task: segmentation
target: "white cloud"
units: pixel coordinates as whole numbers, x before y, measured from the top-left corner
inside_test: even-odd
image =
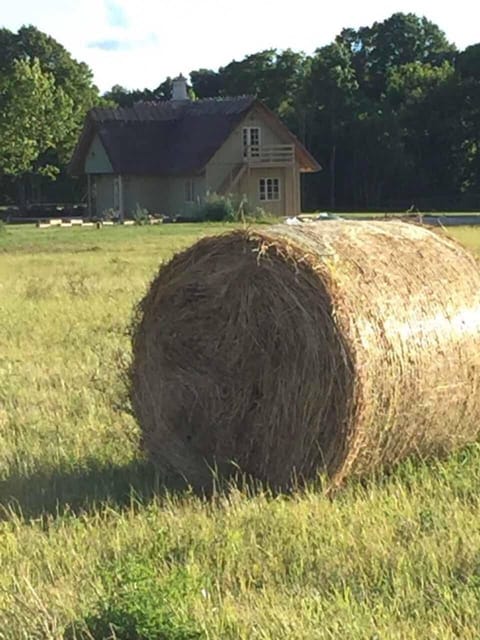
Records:
[[[299,0],[294,4],[285,0],[245,0],[241,3],[225,0],[83,0],[44,0],[41,4],[36,0],[18,0],[2,8],[2,21],[6,27],[16,29],[22,24],[33,24],[62,42],[76,58],[87,62],[94,72],[97,83],[103,91],[118,83],[130,88],[156,87],[168,76],[202,67],[215,68],[253,52],[268,48],[291,48],[308,52],[331,41],[343,27],[367,25],[387,17],[396,11],[411,12],[426,16],[441,27],[450,39],[462,48],[479,40],[476,5],[468,0],[460,0],[455,3],[441,3],[436,0],[382,0],[359,2],[351,0],[325,5],[318,0]]]

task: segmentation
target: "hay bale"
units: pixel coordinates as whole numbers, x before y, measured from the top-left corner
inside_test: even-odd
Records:
[[[210,481],[209,464],[226,471],[231,460],[247,473],[276,485],[286,485],[292,476],[310,478],[323,468],[337,484],[350,474],[364,474],[392,464],[413,453],[425,456],[444,453],[477,438],[480,427],[480,271],[475,259],[456,243],[421,227],[399,222],[362,222],[332,221],[299,226],[278,225],[265,231],[241,231],[204,239],[177,256],[159,272],[139,308],[139,319],[134,333],[131,375],[132,402],[142,430],[144,448],[161,467],[181,473],[197,486]]]

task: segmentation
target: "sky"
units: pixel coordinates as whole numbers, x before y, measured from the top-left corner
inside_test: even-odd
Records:
[[[52,36],[66,47],[76,59],[86,62],[93,71],[96,84],[104,92],[117,83],[129,89],[156,88],[165,78],[201,68],[217,69],[234,59],[239,60],[248,54],[271,48],[283,49],[290,48],[308,53],[332,41],[342,28],[365,26],[384,19],[396,12],[412,12],[435,22],[460,49],[480,41],[477,3],[473,0],[444,1],[440,0],[340,0],[329,2],[318,0],[173,0],[38,0],[0,0],[0,26],[15,30],[25,24],[31,24]]]

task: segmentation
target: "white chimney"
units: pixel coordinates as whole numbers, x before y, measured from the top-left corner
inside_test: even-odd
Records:
[[[179,76],[173,79],[172,101],[184,101],[189,100],[187,89],[187,80],[181,73]]]

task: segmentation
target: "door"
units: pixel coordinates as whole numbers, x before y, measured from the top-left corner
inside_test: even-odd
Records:
[[[244,158],[252,157],[259,157],[260,155],[261,136],[260,127],[244,127],[243,132],[243,154]]]

